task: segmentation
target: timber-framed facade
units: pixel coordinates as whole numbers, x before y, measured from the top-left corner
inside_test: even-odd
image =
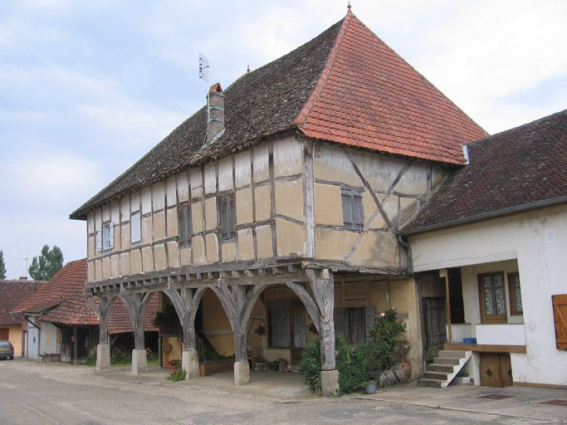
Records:
[[[206,107],[191,117],[135,165],[70,216],[88,222],[88,280],[86,293],[99,316],[101,327],[97,369],[108,367],[109,347],[104,329],[113,300],[120,297],[126,305],[135,328],[136,346],[133,355],[133,373],[146,370],[143,334],[139,327],[150,298],[162,292],[174,306],[183,330],[182,364],[189,378],[199,375],[195,320],[201,304],[203,322],[217,351],[235,355],[235,385],[249,383],[249,355],[287,357],[290,362],[298,360],[295,351],[317,336],[321,341],[323,394],[330,395],[338,392],[338,373],[335,369],[335,333],[350,333],[356,339],[369,330],[375,311],[396,307],[406,322],[413,343],[410,355],[416,374],[420,369],[420,325],[417,289],[410,275],[408,246],[397,230],[410,219],[452,168],[464,163],[460,143],[486,134],[364,26],[349,10],[347,17],[304,46],[238,80],[224,93],[218,83],[211,87]],[[286,330],[273,316],[283,301],[300,308],[281,315],[293,324]],[[394,78],[400,73],[409,81],[407,88],[394,81],[383,87],[384,75]],[[352,53],[358,58],[351,72],[345,72],[343,57]],[[251,323],[253,318],[269,329],[269,335],[256,334]],[[373,48],[378,55],[358,55],[352,48]],[[402,105],[405,115],[391,114],[392,104]],[[382,69],[374,75],[357,74],[359,69]],[[351,87],[352,103],[341,90],[344,85]],[[383,97],[388,95],[390,106],[378,107],[378,98],[385,105]],[[344,319],[349,314],[355,324],[347,326]],[[281,339],[271,337],[276,331],[284,335]],[[332,77],[347,79],[338,85]],[[418,123],[431,120],[426,127]]]

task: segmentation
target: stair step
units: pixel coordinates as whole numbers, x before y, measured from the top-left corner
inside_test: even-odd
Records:
[[[439,388],[443,387],[444,381],[436,379],[423,378],[418,380],[418,385],[433,387],[437,387]]]
[[[439,357],[448,358],[465,358],[466,356],[466,352],[453,350],[441,350],[439,353]]]
[[[433,363],[428,366],[427,370],[430,371],[444,372],[449,373],[453,373],[454,371],[454,365],[439,364]]]
[[[460,363],[459,359],[457,358],[443,357],[439,357],[434,360],[434,364],[439,365],[459,365]]]
[[[431,379],[439,379],[445,381],[447,380],[448,376],[450,373],[435,371],[426,371],[423,376],[424,378]]]

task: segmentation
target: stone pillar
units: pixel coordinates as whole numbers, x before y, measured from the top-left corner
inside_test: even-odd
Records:
[[[234,364],[234,382],[236,386],[245,385],[249,384],[250,380],[250,370],[248,361],[247,360],[243,362],[237,360]]]
[[[136,375],[147,372],[147,354],[145,349],[133,349],[132,352],[132,375]]]
[[[96,368],[95,371],[99,373],[109,369],[111,365],[110,358],[110,344],[98,344],[97,347]]]
[[[184,350],[182,353],[182,368],[187,372],[186,379],[191,379],[196,378],[200,376],[199,369],[199,358],[197,350]]]
[[[326,397],[334,397],[339,395],[339,374],[338,370],[321,370],[321,385],[322,395]]]

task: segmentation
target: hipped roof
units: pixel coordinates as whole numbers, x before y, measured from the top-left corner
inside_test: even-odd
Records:
[[[65,324],[70,326],[99,325],[99,320],[89,304],[83,292],[87,277],[87,259],[68,262],[52,279],[45,283],[30,297],[13,310],[26,315],[41,315],[43,321]],[[112,306],[108,328],[108,332],[112,334],[134,331],[126,307],[119,298]],[[154,296],[148,306],[144,322],[144,329],[151,331],[159,330],[153,324],[153,320],[159,309],[159,296]]]
[[[72,219],[85,219],[89,210],[126,192],[134,190],[180,171],[192,165],[226,156],[275,134],[297,130],[311,138],[385,153],[455,165],[465,164],[461,144],[485,137],[486,133],[437,89],[374,34],[349,10],[347,16],[314,39],[286,55],[240,78],[225,91],[225,134],[213,143],[203,147],[206,133],[206,107],[202,108],[184,122],[140,160],[100,192],[71,214]]]
[[[567,202],[567,110],[560,112],[468,145],[470,157],[470,164],[452,174],[420,211],[401,231],[406,234],[415,234],[460,225],[528,210]]]

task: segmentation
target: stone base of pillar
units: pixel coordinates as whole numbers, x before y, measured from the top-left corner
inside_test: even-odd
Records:
[[[110,368],[111,364],[110,357],[110,344],[98,344],[97,347],[96,368],[95,371],[99,373]]]
[[[338,370],[322,370],[321,373],[321,385],[322,395],[326,397],[334,397],[339,395],[339,374]]]
[[[133,349],[132,352],[132,375],[136,375],[148,372],[147,371],[147,355],[145,349]]]
[[[234,362],[234,382],[236,386],[245,385],[249,384],[250,380],[250,371],[249,364],[246,360],[246,362]]]
[[[182,369],[187,370],[186,379],[191,379],[196,378],[200,376],[199,369],[199,361],[198,352],[195,350],[182,351]]]

